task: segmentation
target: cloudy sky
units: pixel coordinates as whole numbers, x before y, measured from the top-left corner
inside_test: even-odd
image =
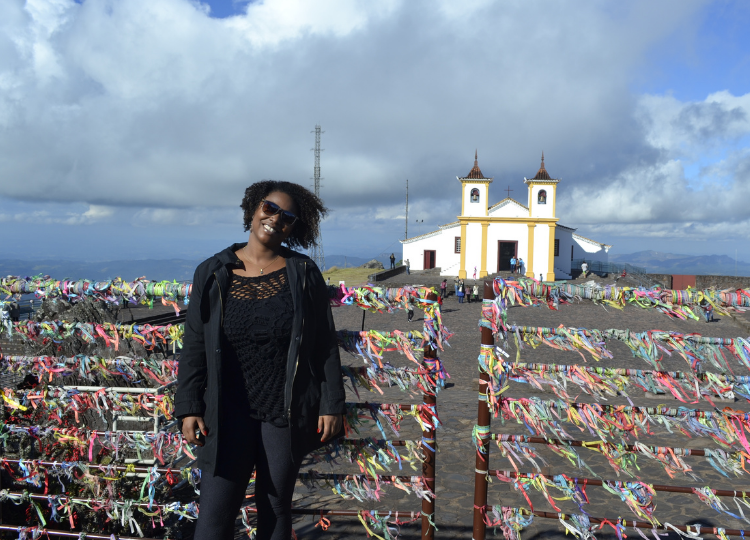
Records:
[[[323,227],[324,252],[366,257],[399,250],[404,233],[404,186],[409,178],[410,237],[454,220],[460,209],[458,177],[469,173],[476,148],[484,175],[495,177],[490,192],[494,203],[507,193],[525,203],[523,177],[535,174],[543,150],[548,171],[560,180],[557,209],[561,222],[624,253],[647,249],[696,254],[724,253],[750,261],[750,58],[746,29],[750,20],[750,3],[744,1],[656,0],[566,2],[517,0],[321,0],[209,1],[187,0],[1,0],[0,5],[0,226],[3,258],[203,258],[244,237],[239,206],[244,188],[266,177],[312,185],[314,125],[323,126],[322,195],[331,212]]]

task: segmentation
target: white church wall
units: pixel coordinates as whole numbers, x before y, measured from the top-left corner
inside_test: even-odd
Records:
[[[402,253],[402,261],[409,260],[411,269],[416,270],[424,270],[424,250],[437,250],[440,243],[440,232],[438,232],[424,237],[409,241],[403,244]],[[436,254],[436,264],[438,263]]]
[[[588,261],[595,261],[608,262],[608,254],[604,245],[598,243],[584,238],[579,235],[572,235],[574,254],[574,259],[585,259]]]
[[[433,250],[436,252],[435,261],[435,266],[441,268],[441,275],[457,275],[460,259],[460,254],[455,253],[455,237],[460,237],[460,226],[456,226],[433,233],[422,238],[415,239],[402,244],[402,261],[409,259],[411,270],[424,270],[424,254],[425,250]]]
[[[543,279],[546,279],[549,265],[549,227],[545,224],[537,224],[534,229],[534,246],[533,269],[534,278],[538,280],[541,273]],[[528,259],[524,260],[528,263]]]
[[[460,262],[460,254],[455,252],[455,238],[461,236],[461,230],[460,226],[455,226],[447,229],[443,229],[438,244],[438,249],[436,257],[436,266],[441,268],[441,275],[449,275],[451,276],[458,275],[458,271]]]
[[[402,261],[406,262],[407,258],[410,262],[410,268],[416,270],[423,270],[423,258],[424,242],[427,240],[416,240],[402,245]]]
[[[569,274],[571,269],[571,251],[573,248],[573,239],[571,230],[562,228],[558,226],[555,232],[555,237],[559,242],[559,256],[555,256],[555,268]]]
[[[466,241],[465,268],[467,278],[472,279],[474,272],[474,268],[476,267],[478,278],[481,267],[482,239],[482,228],[480,223],[468,223],[466,229]]]
[[[528,217],[529,213],[528,209],[507,200],[506,201],[490,210],[488,215],[492,217],[516,217],[523,218]]]
[[[491,224],[488,226],[487,239],[487,250],[486,271],[490,274],[497,273],[498,269],[497,267],[498,263],[498,248],[497,235],[499,228],[499,224]]]

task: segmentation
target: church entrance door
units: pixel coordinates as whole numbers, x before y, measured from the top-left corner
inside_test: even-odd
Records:
[[[424,250],[424,263],[423,267],[425,270],[435,268],[436,262],[436,250]]]
[[[517,256],[517,251],[518,241],[498,241],[498,272],[507,271],[511,271],[510,262],[511,259]]]

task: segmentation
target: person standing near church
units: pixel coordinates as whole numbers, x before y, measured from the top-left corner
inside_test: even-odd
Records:
[[[257,540],[289,540],[292,535],[291,505],[299,469],[305,455],[342,435],[345,397],[337,339],[325,281],[312,259],[290,248],[309,248],[319,236],[319,225],[327,210],[319,198],[301,185],[281,181],[260,181],[247,188],[241,204],[248,241],[234,244],[201,263],[195,271],[185,325],[174,410],[185,443],[198,445],[197,467],[201,469],[200,511],[194,535],[195,540],[229,540],[234,538],[235,519],[241,508],[252,472],[256,473],[254,502],[257,508]]]
[[[394,253],[391,253],[390,258],[390,269],[395,269],[395,257]]]
[[[445,299],[446,297],[447,299],[447,279],[445,279],[440,283],[441,298]]]
[[[407,275],[410,275],[410,263],[409,259],[406,259],[404,263],[406,267],[406,271]]]
[[[588,265],[585,260],[581,263],[582,275],[585,279],[587,277],[588,267]]]
[[[523,259],[520,257],[519,257],[516,262],[517,272],[519,274],[523,274]]]
[[[516,269],[516,261],[517,263],[515,256],[513,256],[510,261],[510,265],[511,273],[515,273]]]

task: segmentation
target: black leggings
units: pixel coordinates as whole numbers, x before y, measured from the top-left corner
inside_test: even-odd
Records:
[[[228,540],[234,538],[235,520],[239,513],[252,472],[256,469],[255,494],[254,500],[258,510],[257,540],[290,540],[292,527],[291,506],[295,483],[299,470],[299,465],[294,463],[291,455],[290,430],[286,427],[276,427],[269,423],[251,419],[243,419],[241,429],[234,429],[223,442],[219,460],[233,465],[231,473],[218,470],[216,476],[203,475],[200,484],[200,509],[194,540]]]

